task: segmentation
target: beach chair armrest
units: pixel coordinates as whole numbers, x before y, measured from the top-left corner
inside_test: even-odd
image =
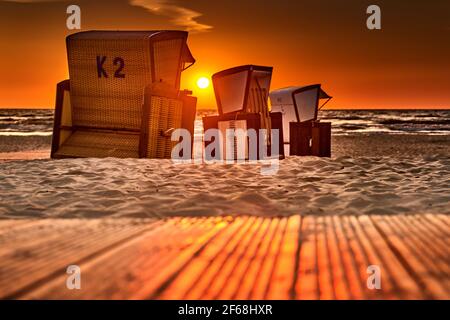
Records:
[[[64,130],[66,131],[71,129],[72,123],[71,119],[70,92],[70,80],[63,80],[57,84],[56,91],[56,96],[54,116],[54,120],[52,140],[51,151],[51,158],[55,158],[55,154],[58,150],[62,143],[65,135],[60,132]]]

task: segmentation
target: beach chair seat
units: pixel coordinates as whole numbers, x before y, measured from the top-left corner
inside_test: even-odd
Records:
[[[92,157],[103,158],[107,157],[126,158],[139,158],[139,145],[140,135],[136,133],[126,132],[114,132],[79,129],[70,135],[55,154],[55,157],[61,158],[68,157]]]
[[[171,136],[166,133],[178,128],[184,128],[194,135],[194,122],[196,110],[196,98],[189,96],[189,92],[182,91],[178,92],[169,88],[164,89],[152,87],[147,87],[143,98],[142,113],[140,129],[136,130],[92,128],[74,125],[72,121],[70,97],[67,93],[70,89],[69,79],[58,84],[57,89],[57,100],[55,114],[54,131],[51,154],[52,158],[94,157],[101,158],[109,157],[126,158],[170,158],[173,146],[178,142],[171,140]]]

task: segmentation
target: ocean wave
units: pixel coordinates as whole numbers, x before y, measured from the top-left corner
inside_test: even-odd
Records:
[[[318,118],[322,121],[332,122],[332,126],[333,134],[356,134],[373,133],[396,134],[413,134],[446,135],[450,134],[450,110],[321,110]],[[53,128],[53,110],[36,109],[32,110],[8,109],[0,109],[0,135],[12,135],[11,132],[28,136],[35,135],[50,135]],[[196,131],[201,132],[201,116],[210,115],[210,113],[199,109],[198,116],[198,122],[196,122]]]
[[[391,119],[383,120],[379,121],[379,123],[384,124],[407,124],[412,125],[410,124],[419,125],[450,125],[450,119],[438,119],[432,118],[434,119],[424,120],[412,120],[406,119],[408,120],[400,119]]]
[[[0,136],[51,136],[52,134],[52,132],[42,131],[22,132],[24,131],[0,131]]]

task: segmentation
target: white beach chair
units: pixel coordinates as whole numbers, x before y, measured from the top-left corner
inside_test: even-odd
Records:
[[[289,122],[298,122],[317,121],[318,112],[332,97],[330,96],[322,89],[320,84],[299,87],[301,86],[293,86],[270,91],[271,111],[274,112],[281,112],[283,119],[283,134],[285,143],[289,143],[290,139],[289,128]],[[320,107],[319,104],[320,100],[325,100]]]
[[[328,157],[331,155],[331,123],[317,122],[318,112],[332,98],[322,89],[320,84],[300,87],[296,86],[279,89],[270,92],[271,112],[280,112],[282,116],[284,145],[286,149],[284,154],[295,155],[312,155]],[[319,106],[320,101],[324,102]]]

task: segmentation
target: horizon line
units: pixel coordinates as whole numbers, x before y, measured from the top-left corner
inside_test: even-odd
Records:
[[[450,110],[450,106],[442,107],[437,107],[394,107],[390,108],[386,107],[340,107],[324,108],[320,110]],[[21,109],[26,110],[54,110],[56,107],[46,107],[26,106],[22,106],[8,107],[0,106],[0,109],[4,109],[17,110]],[[197,111],[201,110],[202,111],[218,111],[218,108],[197,108]]]

